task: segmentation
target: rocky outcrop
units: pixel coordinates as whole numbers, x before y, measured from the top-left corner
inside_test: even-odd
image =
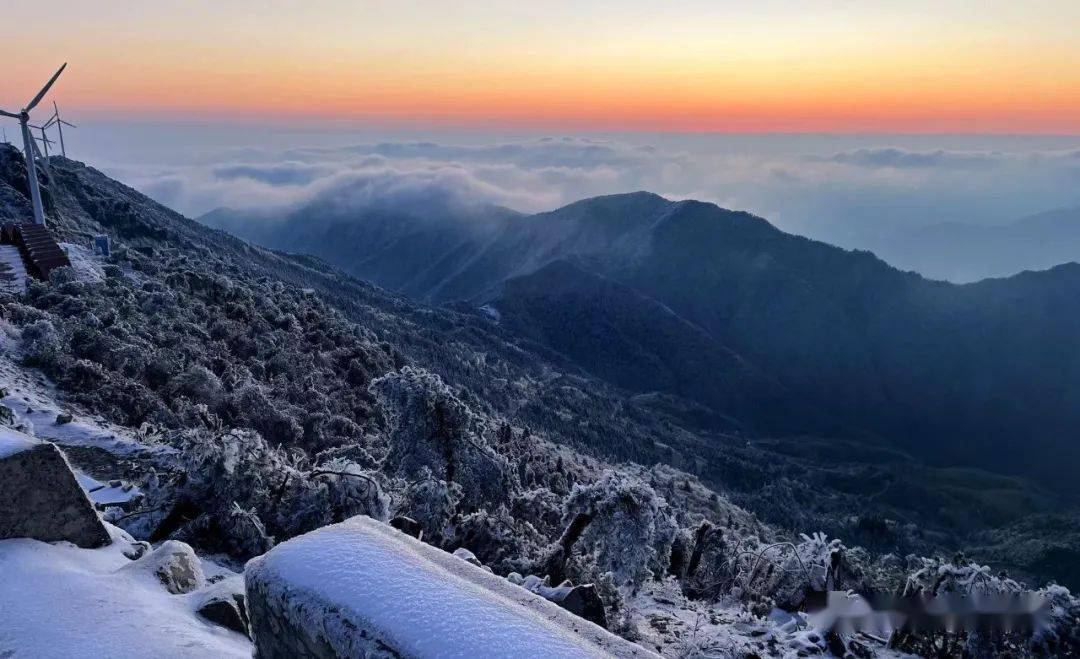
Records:
[[[67,541],[84,548],[97,548],[111,543],[109,535],[86,495],[78,484],[63,453],[54,444],[37,441],[4,427],[0,444],[0,539],[13,538],[31,538],[46,542]]]
[[[544,598],[487,571],[367,517],[355,517],[340,524],[325,527],[285,542],[247,564],[245,578],[251,627],[257,658],[274,659],[289,657],[427,657],[442,656],[653,657],[652,653],[568,612]]]

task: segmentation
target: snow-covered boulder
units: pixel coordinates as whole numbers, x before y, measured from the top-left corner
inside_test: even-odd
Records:
[[[652,653],[568,612],[540,596],[368,517],[357,517],[292,539],[247,564],[245,580],[252,633],[259,658],[390,656],[429,657],[654,657]]]
[[[249,636],[249,629],[243,576],[235,575],[216,582],[202,591],[202,597],[196,608],[196,612],[204,618],[218,625],[245,635]]]
[[[606,628],[608,624],[603,603],[598,594],[594,584],[572,585],[562,585],[555,587],[550,587],[539,584],[528,589],[576,615]]]
[[[161,544],[158,548],[121,569],[133,573],[144,573],[161,584],[170,594],[181,594],[190,592],[205,586],[205,577],[199,560],[192,548],[184,542],[169,540]]]
[[[63,453],[53,444],[39,441],[7,427],[0,427],[0,539],[13,538],[30,538],[47,542],[67,541],[84,548],[94,548],[109,544],[110,537],[87,496],[78,483]]]

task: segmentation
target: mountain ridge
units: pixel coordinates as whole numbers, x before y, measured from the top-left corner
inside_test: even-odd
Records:
[[[781,231],[763,218],[696,200],[671,201],[652,193],[640,192],[581,200],[550,212],[492,220],[480,239],[453,241],[414,229],[426,227],[453,235],[464,219],[442,223],[439,215],[380,217],[379,222],[402,222],[411,237],[394,247],[444,245],[443,257],[424,270],[426,279],[403,286],[377,268],[350,269],[350,263],[369,264],[382,257],[370,242],[347,245],[352,254],[335,263],[373,281],[424,301],[489,304],[500,311],[503,323],[525,333],[551,302],[508,283],[522,277],[545,278],[544,267],[560,261],[628,288],[705,332],[716,349],[738,355],[717,378],[735,377],[738,363],[748,364],[789,393],[789,404],[778,409],[817,411],[772,414],[774,400],[763,394],[750,412],[724,396],[691,398],[760,431],[880,435],[903,449],[945,464],[963,464],[968,460],[993,469],[1068,482],[1071,471],[1057,461],[1029,452],[1028,447],[1080,458],[1080,446],[1055,439],[1080,420],[1080,414],[1062,393],[1080,388],[1080,366],[1073,366],[1080,332],[1080,285],[1069,267],[964,286],[936,281],[894,267],[867,251],[849,250]],[[648,378],[611,372],[579,348],[575,334],[610,326],[588,309],[565,317],[590,318],[594,328],[545,326],[542,342],[573,358],[578,365],[613,382],[642,382]],[[285,221],[365,225],[370,215],[326,217],[301,211]],[[653,374],[666,393],[687,391],[665,364],[654,363]],[[648,323],[641,303],[618,306],[619,313],[634,309],[637,323]],[[1040,347],[1048,336],[1061,345],[1056,351]],[[653,331],[662,336],[663,314],[657,314]],[[683,376],[693,380],[693,366],[686,362]],[[548,283],[566,292],[565,281]]]

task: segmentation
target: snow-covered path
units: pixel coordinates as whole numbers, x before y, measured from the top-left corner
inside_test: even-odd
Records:
[[[39,371],[25,368],[16,363],[9,337],[0,337],[0,345],[7,350],[0,351],[0,385],[7,393],[0,398],[0,403],[11,409],[14,414],[14,427],[23,426],[26,433],[62,446],[98,447],[118,455],[126,455],[146,451],[167,451],[172,450],[162,446],[149,447],[141,443],[139,437],[129,429],[106,421],[98,417],[87,417],[75,414],[70,423],[57,424],[57,414],[71,410],[62,403],[60,393]]]

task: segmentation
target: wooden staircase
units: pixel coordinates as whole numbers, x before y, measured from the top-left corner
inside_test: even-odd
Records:
[[[62,250],[52,234],[46,227],[28,222],[22,223],[7,223],[0,226],[0,244],[8,244],[17,246],[21,255],[28,274],[41,280],[47,281],[52,270],[71,265],[67,254]]]

